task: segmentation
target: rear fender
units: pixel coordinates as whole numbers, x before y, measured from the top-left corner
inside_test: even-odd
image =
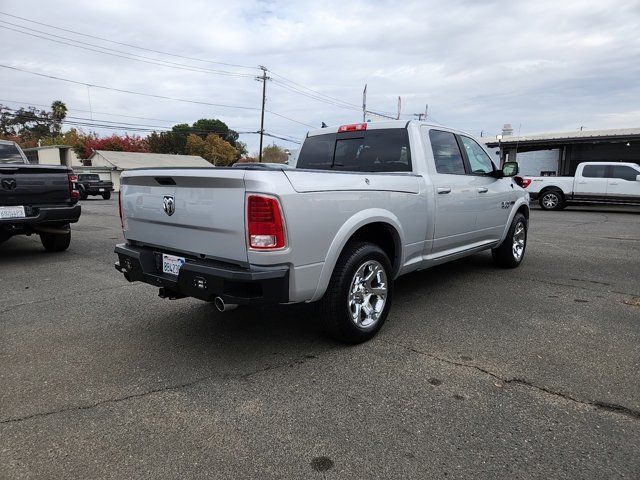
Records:
[[[400,267],[404,264],[404,254],[402,246],[405,244],[405,239],[404,232],[397,217],[388,210],[376,208],[372,208],[358,212],[348,219],[339,230],[336,234],[329,248],[321,273],[316,291],[310,301],[316,301],[322,298],[327,288],[337,261],[344,248],[353,235],[357,231],[362,227],[374,223],[385,223],[394,228],[398,235],[400,242],[399,246],[400,250],[398,257]]]

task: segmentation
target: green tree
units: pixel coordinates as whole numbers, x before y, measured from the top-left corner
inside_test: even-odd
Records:
[[[285,150],[278,146],[274,144],[269,146],[264,147],[262,153],[262,162],[279,163],[286,163],[288,160],[288,155]]]
[[[27,144],[36,143],[41,140],[46,138],[55,136],[60,134],[63,121],[66,117],[67,110],[66,105],[61,101],[57,100],[52,103],[50,112],[45,110],[40,110],[35,107],[20,108],[16,110],[0,105],[0,135],[7,137],[18,137],[22,140],[21,144]]]
[[[62,123],[66,117],[67,113],[67,107],[61,100],[57,100],[51,103],[51,111],[50,115],[52,120],[52,134],[57,135],[61,132]]]
[[[173,145],[173,151],[170,153],[177,153],[182,154],[186,153],[187,137],[191,134],[197,135],[204,140],[211,134],[215,134],[232,145],[241,154],[237,154],[238,159],[243,152],[246,152],[246,146],[238,140],[239,134],[227,126],[223,121],[216,119],[200,119],[190,125],[186,123],[174,125],[171,130]]]
[[[149,151],[153,153],[174,154],[180,153],[176,147],[175,136],[174,132],[152,132],[147,138]]]

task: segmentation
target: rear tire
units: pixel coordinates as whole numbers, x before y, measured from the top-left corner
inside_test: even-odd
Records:
[[[375,336],[386,320],[392,303],[393,283],[391,263],[383,250],[376,245],[364,242],[354,242],[348,244],[338,259],[328,287],[320,303],[320,310],[326,331],[337,340],[345,343],[354,344],[365,342]]]
[[[525,254],[527,239],[528,222],[525,216],[521,213],[516,213],[505,238],[499,246],[492,250],[493,261],[499,266],[503,268],[516,268],[522,263]]]
[[[540,207],[545,210],[559,210],[565,208],[565,199],[563,194],[561,191],[554,189],[543,192],[540,196],[539,201]]]
[[[88,194],[83,190],[84,191],[81,191],[79,196],[81,200],[86,200],[88,198]]]
[[[105,200],[107,200],[111,198],[111,193],[109,192],[107,192],[102,194],[102,198]]]
[[[71,233],[70,230],[67,234],[40,233],[41,242],[46,251],[51,252],[58,252],[65,251],[69,247],[71,238]]]

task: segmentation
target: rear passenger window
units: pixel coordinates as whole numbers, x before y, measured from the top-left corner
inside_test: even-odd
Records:
[[[605,174],[607,166],[605,165],[586,165],[583,170],[582,176],[590,178],[605,178],[606,176]]]
[[[612,171],[611,178],[623,179],[629,181],[636,181],[636,176],[640,174],[640,172],[630,167],[626,166],[613,166]]]
[[[467,155],[471,170],[471,173],[476,174],[485,174],[493,172],[494,166],[490,158],[480,145],[471,138],[464,136],[460,136],[463,145]]]
[[[454,134],[449,132],[434,130],[429,131],[430,142],[432,147],[436,169],[437,172],[443,174],[466,174],[463,158]]]

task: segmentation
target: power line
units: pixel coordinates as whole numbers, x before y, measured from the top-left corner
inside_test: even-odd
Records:
[[[289,138],[285,138],[285,137],[265,132],[264,135],[265,136],[278,139],[292,143],[300,145],[303,142]]]
[[[134,91],[94,84],[41,73],[3,64],[0,64],[0,67],[34,75],[80,85],[123,93],[175,101],[187,103],[236,109],[256,111],[260,111],[260,108],[234,105],[220,104],[180,98]],[[313,128],[315,128],[315,126],[294,119],[279,113],[265,109],[265,111],[271,114],[290,121],[296,123]]]
[[[337,102],[343,106],[353,108],[359,111],[362,111],[362,106],[323,93],[308,87],[300,83],[294,81],[290,79],[271,70],[268,70],[271,74],[279,78],[286,83],[294,85],[300,88],[311,92],[317,95],[325,98],[332,101]],[[392,116],[393,114],[388,112],[384,112],[380,114],[375,113],[381,116]]]
[[[335,106],[346,109],[359,111],[361,108],[353,107],[348,105],[344,105],[324,98],[307,93],[301,90],[296,89],[286,84],[280,82],[278,80],[274,81],[274,85],[287,90],[304,96],[315,100]]]
[[[100,85],[64,78],[32,71],[8,65],[0,64],[0,67],[22,72],[38,76],[90,87],[130,94],[163,99],[182,102],[227,108],[250,110],[260,110],[259,108],[253,107],[212,103],[166,96],[162,95],[139,92]]]
[[[155,59],[108,48],[88,43],[84,44],[90,46],[79,45],[36,34],[23,31],[0,24],[1,28],[26,35],[85,50],[144,63],[182,70],[226,76],[252,78],[254,75],[235,72],[209,69],[171,62],[159,59]],[[68,40],[72,42],[78,42],[78,41],[64,37],[53,35],[26,27],[18,26],[26,29]],[[1,21],[1,23],[10,23]]]
[[[361,109],[361,106],[357,105],[323,93],[305,86],[273,71],[269,70],[271,74],[283,80],[283,81],[314,93],[321,96],[329,99],[343,104]]]
[[[139,124],[123,123],[112,122],[101,120],[93,120],[81,117],[67,117],[59,123],[75,126],[82,126],[140,132],[173,132],[170,127]],[[204,130],[190,129],[186,132],[175,132],[177,134],[207,134],[211,133],[224,135],[229,133],[232,129],[234,133],[243,134],[257,134],[260,132],[254,131],[240,131],[228,126],[228,131],[208,129]],[[23,117],[28,120],[39,121],[51,121],[51,118],[39,116],[30,112],[8,114],[14,118],[18,118]]]
[[[298,124],[312,128],[317,128],[317,126],[305,123],[291,118],[273,111],[266,109],[265,108],[265,112],[266,112],[279,117],[290,121]]]
[[[91,113],[101,115],[136,119],[143,120],[147,120],[164,122],[174,124],[186,123],[182,120],[175,120],[161,119],[149,117],[143,117],[112,113],[108,112],[102,112],[73,108],[68,108],[68,111],[73,112]],[[3,99],[0,99],[0,105],[3,102],[31,106],[35,106],[47,108],[50,108],[50,105],[36,103]]]
[[[0,11],[0,15],[3,15],[47,27],[61,31],[96,39],[106,42],[150,52],[174,57],[213,64],[230,66],[249,69],[257,69],[257,67],[231,63],[214,61],[181,55],[173,53],[142,47],[135,45],[116,41],[102,37],[59,27],[27,18]]]

